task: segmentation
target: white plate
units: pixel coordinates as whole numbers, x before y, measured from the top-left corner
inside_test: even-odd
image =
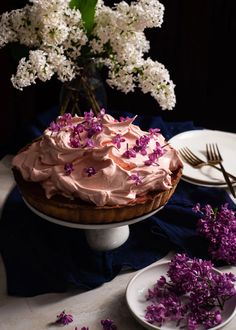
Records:
[[[129,282],[126,291],[126,300],[130,311],[137,321],[143,326],[147,329],[164,330],[169,330],[178,329],[175,322],[169,322],[161,327],[149,323],[144,319],[145,313],[145,308],[151,303],[146,301],[146,296],[149,288],[152,288],[153,286],[160,277],[162,275],[166,276],[167,271],[169,267],[169,261],[162,263],[151,265],[138,272]],[[232,320],[236,313],[236,296],[230,299],[225,303],[224,310],[222,313],[223,322],[219,325],[210,330],[215,330],[219,329],[223,327]],[[216,269],[213,270],[220,273],[220,271]],[[198,330],[202,330],[202,327],[198,327]]]
[[[178,150],[183,147],[187,147],[195,154],[201,159],[206,160],[206,143],[217,143],[219,147],[223,160],[223,164],[227,172],[231,173],[232,175],[236,176],[236,134],[222,131],[214,130],[202,129],[204,130],[193,130],[184,132],[177,135],[172,138],[168,141],[172,146]],[[227,187],[222,173],[210,166],[204,166],[200,168],[194,168],[187,163],[183,159],[184,166],[182,179],[189,182],[205,186],[216,186]]]

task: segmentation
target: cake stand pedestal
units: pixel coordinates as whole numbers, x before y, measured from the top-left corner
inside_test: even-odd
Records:
[[[65,221],[48,216],[42,213],[33,207],[25,200],[24,201],[31,211],[40,217],[50,222],[63,226],[72,228],[83,229],[85,232],[86,238],[89,245],[92,249],[99,251],[107,251],[112,250],[120,246],[125,243],[129,236],[129,225],[136,223],[145,219],[153,215],[163,207],[161,207],[149,213],[131,220],[114,223],[104,224],[83,224]]]

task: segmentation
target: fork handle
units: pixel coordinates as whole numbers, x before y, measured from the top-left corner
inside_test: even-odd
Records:
[[[224,167],[221,162],[219,164],[223,175],[228,186],[234,198],[236,198],[235,191],[232,185],[232,182],[231,182],[227,173]]]
[[[214,168],[221,172],[223,172],[222,168],[220,168],[215,165],[208,163],[205,165],[209,165]],[[233,175],[225,171],[227,176],[231,178],[232,180],[236,181],[236,177]]]

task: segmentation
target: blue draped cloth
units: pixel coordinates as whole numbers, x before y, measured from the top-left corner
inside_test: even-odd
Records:
[[[194,185],[181,180],[174,194],[165,207],[154,215],[143,221],[130,225],[130,235],[127,241],[121,246],[111,251],[101,252],[92,250],[87,243],[84,230],[65,227],[51,223],[42,219],[30,211],[23,201],[16,186],[10,193],[5,203],[0,221],[0,249],[6,270],[8,294],[27,297],[45,293],[58,292],[65,292],[71,288],[92,289],[110,281],[121,272],[124,267],[134,270],[140,269],[162,258],[171,250],[206,259],[211,259],[207,252],[208,246],[206,241],[196,233],[196,225],[199,217],[191,210],[196,203],[209,204],[215,207],[228,203],[230,208],[235,209],[235,205],[225,191],[220,188],[211,188]],[[134,122],[143,129],[159,128],[167,140],[178,133],[199,128],[194,126],[193,122],[164,122],[161,117],[138,116]],[[42,134],[42,132],[56,116],[57,112],[56,108],[50,112],[43,114],[27,129],[19,135],[23,138],[11,148],[10,153],[15,152],[27,142]],[[118,113],[111,113],[114,117],[119,118]],[[122,116],[133,115],[129,113],[122,113]]]

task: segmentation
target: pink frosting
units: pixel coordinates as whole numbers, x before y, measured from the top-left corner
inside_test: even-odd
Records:
[[[144,195],[150,191],[163,191],[171,188],[171,173],[183,165],[175,149],[166,143],[165,139],[158,130],[143,131],[137,126],[133,124],[135,118],[127,118],[121,121],[116,120],[110,115],[102,113],[94,118],[91,113],[84,117],[66,115],[59,117],[45,131],[41,139],[35,141],[26,149],[17,154],[13,159],[13,166],[19,169],[24,179],[28,181],[39,182],[45,190],[46,198],[51,198],[54,194],[59,194],[71,199],[78,197],[85,201],[91,202],[99,206],[110,205],[121,205],[134,202],[136,198]]]

